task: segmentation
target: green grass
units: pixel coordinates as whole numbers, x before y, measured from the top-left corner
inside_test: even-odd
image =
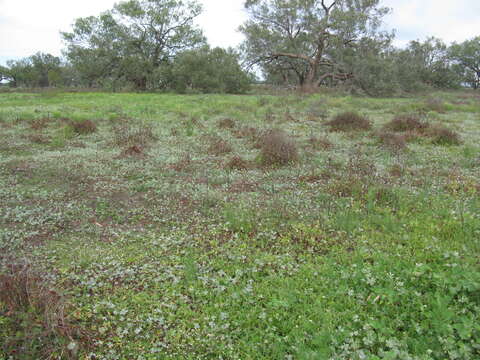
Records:
[[[376,99],[324,95],[256,96],[75,93],[52,93],[47,94],[0,94],[0,281],[11,263],[28,260],[64,298],[67,324],[78,330],[66,336],[60,326],[55,339],[42,337],[42,323],[31,324],[17,319],[44,318],[45,314],[34,303],[29,309],[12,309],[0,301],[0,359],[37,359],[46,356],[41,352],[48,348],[52,358],[117,359],[480,359],[480,103],[474,93],[437,93],[433,98],[443,101],[443,112],[425,111],[428,98]],[[463,141],[457,145],[441,145],[424,136],[409,142],[407,150],[393,151],[381,146],[375,133],[398,114],[417,112],[432,124],[442,125],[457,132]],[[280,166],[262,166],[259,162],[258,134],[273,128],[282,129],[294,140],[300,157],[297,162]],[[357,111],[372,121],[372,130],[332,133],[324,123],[345,111]],[[80,135],[75,133],[67,121],[93,120],[98,129],[95,133]],[[237,154],[248,164],[244,170],[233,170],[225,165]],[[232,152],[212,151],[212,139],[221,139],[232,148]],[[332,146],[312,146],[311,138],[328,139]],[[218,127],[224,118],[235,119],[235,128]]]

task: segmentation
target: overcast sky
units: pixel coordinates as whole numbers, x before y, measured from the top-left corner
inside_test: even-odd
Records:
[[[75,18],[97,14],[112,7],[117,0],[0,0],[0,64],[4,64],[7,59],[25,57],[40,51],[60,55],[63,46],[59,32],[69,30]],[[393,8],[393,13],[385,19],[385,28],[397,30],[396,44],[402,46],[410,40],[423,39],[430,35],[440,37],[447,42],[460,41],[480,35],[480,0],[383,0],[384,5]],[[236,30],[245,19],[243,8],[243,0],[199,0],[204,6],[204,12],[197,21],[203,29],[211,45],[224,47],[237,45],[243,38]]]

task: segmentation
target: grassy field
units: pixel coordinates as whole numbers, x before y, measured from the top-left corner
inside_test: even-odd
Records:
[[[439,93],[423,98],[374,99],[331,95],[252,96],[73,93],[0,93],[0,359],[283,359],[422,359],[480,359],[480,93]]]

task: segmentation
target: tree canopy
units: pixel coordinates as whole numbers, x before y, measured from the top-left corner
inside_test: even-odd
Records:
[[[246,38],[243,48],[249,63],[258,64],[267,72],[274,70],[291,73],[295,75],[300,85],[306,87],[317,87],[328,79],[343,80],[353,77],[343,62],[344,53],[355,49],[358,43],[366,38],[373,39],[378,36],[382,17],[390,11],[386,8],[379,6],[380,0],[250,0],[244,3],[249,15],[249,19],[240,29]]]
[[[105,12],[97,17],[78,18],[73,26],[73,31],[62,34],[67,45],[66,56],[75,65],[91,85],[100,79],[113,81],[120,80],[126,80],[134,84],[137,89],[145,90],[155,70],[163,64],[167,64],[180,52],[198,47],[206,42],[201,30],[194,25],[193,20],[201,13],[201,6],[195,1],[171,0],[128,0],[116,4],[112,10]]]
[[[455,62],[458,72],[462,75],[463,81],[475,89],[480,89],[480,36],[476,37],[459,44],[455,43],[450,47],[450,57]]]

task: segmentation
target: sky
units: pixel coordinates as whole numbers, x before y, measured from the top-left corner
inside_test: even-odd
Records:
[[[40,51],[60,56],[63,46],[59,31],[69,31],[74,20],[79,17],[94,15],[111,8],[116,0],[0,0],[0,64],[4,64],[7,59],[15,59],[29,56]],[[396,29],[396,46],[403,46],[411,40],[424,39],[428,36],[436,36],[449,43],[453,41],[462,41],[480,35],[480,0],[383,0],[383,4],[393,9],[393,13],[384,19],[386,29]],[[204,12],[197,20],[212,46],[237,46],[242,40],[242,35],[237,32],[238,27],[245,21],[246,15],[243,9],[243,0],[198,0],[203,4]]]

